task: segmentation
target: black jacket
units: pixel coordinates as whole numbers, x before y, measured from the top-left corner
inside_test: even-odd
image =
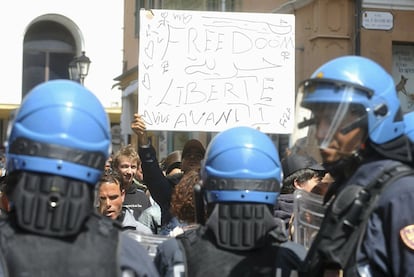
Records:
[[[172,216],[170,212],[170,208],[172,192],[175,185],[181,180],[182,174],[175,175],[166,177],[162,171],[157,160],[156,155],[155,149],[152,145],[148,145],[144,147],[143,146],[139,147],[138,152],[142,163],[141,167],[142,167],[144,181],[148,188],[150,192],[152,197],[159,205],[161,209],[161,225],[167,224],[171,221]]]

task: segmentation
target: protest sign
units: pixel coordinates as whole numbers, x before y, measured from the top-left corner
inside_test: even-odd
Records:
[[[218,132],[230,127],[243,125],[258,128],[266,133],[292,133],[293,124],[295,89],[295,32],[294,15],[286,14],[239,13],[229,12],[183,11],[177,10],[140,10],[140,28],[138,113],[142,115],[149,130],[202,131]]]

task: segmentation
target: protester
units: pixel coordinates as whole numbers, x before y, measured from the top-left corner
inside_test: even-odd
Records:
[[[281,166],[277,150],[269,137],[259,131],[249,127],[235,127],[217,134],[208,146],[206,157],[201,168],[202,190],[202,199],[196,197],[197,201],[206,202],[207,220],[203,226],[185,232],[181,235],[162,243],[154,260],[161,276],[176,276],[180,273],[187,276],[296,276],[302,259],[305,255],[305,249],[299,245],[287,240],[282,221],[274,218],[272,214],[273,206],[276,202],[279,194],[281,178]],[[199,213],[197,218],[201,219],[204,214],[200,208]]]
[[[111,154],[108,158],[105,163],[105,170],[104,168],[105,173],[112,173],[113,169],[112,168],[113,155]]]
[[[120,148],[113,158],[112,164],[113,170],[117,171],[120,176],[122,176],[123,185],[126,193],[123,205],[128,208],[132,210],[135,218],[137,221],[139,217],[144,210],[151,206],[150,199],[141,183],[139,181],[143,179],[142,175],[141,162],[140,158],[138,154],[132,145],[127,145]]]
[[[293,210],[294,200],[294,191],[298,189],[310,192],[314,190],[314,188],[320,184],[326,172],[322,165],[319,163],[311,156],[304,154],[291,153],[284,158],[281,162],[283,171],[283,184],[280,195],[274,209],[274,216],[282,219],[285,223],[286,229],[291,233],[291,227]]]
[[[324,176],[326,172],[325,168],[312,157],[308,155],[304,154],[290,154],[281,161],[282,165],[283,173],[283,185],[281,189],[281,193],[293,193],[297,189],[301,189],[306,191],[311,192],[316,185],[321,181]]]
[[[135,114],[134,119],[131,125],[131,129],[138,135],[138,141],[139,147],[138,152],[142,162],[142,166],[144,182],[146,183],[154,200],[159,204],[161,211],[161,222],[162,226],[169,223],[173,217],[170,212],[171,204],[171,197],[174,186],[179,182],[183,174],[190,170],[199,170],[201,161],[203,158],[205,153],[205,149],[199,140],[193,139],[186,142],[182,151],[181,169],[183,173],[166,176],[165,175],[159,165],[154,147],[149,142],[146,131],[146,125],[143,119],[139,114]]]
[[[107,173],[103,175],[99,182],[99,192],[98,196],[99,200],[99,205],[98,209],[100,213],[112,219],[117,221],[122,224],[123,229],[135,230],[144,233],[148,234],[152,234],[152,230],[138,221],[134,217],[133,212],[130,208],[123,206],[123,204],[125,197],[125,190],[122,185],[122,181],[120,177],[115,170],[113,173]]]
[[[110,153],[111,139],[108,117],[103,106],[94,94],[78,83],[66,80],[53,80],[34,87],[24,98],[10,127],[7,139],[6,156],[8,173],[5,191],[10,202],[10,209],[7,219],[0,219],[0,252],[3,257],[1,266],[5,267],[6,276],[156,276],[157,272],[144,248],[121,231],[112,221],[96,213],[93,200],[96,185],[104,169],[104,165]]]
[[[182,151],[178,150],[176,150],[172,152],[168,154],[168,155],[161,164],[161,167],[163,171],[166,176],[171,175],[177,174],[181,174],[182,172],[181,168],[182,156]]]
[[[358,56],[344,56],[332,60],[324,64],[313,73],[310,79],[303,81],[300,86],[300,91],[303,95],[301,106],[313,112],[311,117],[298,125],[302,127],[309,127],[309,141],[311,145],[317,145],[325,168],[330,172],[335,181],[326,194],[326,200],[332,200],[326,212],[320,229],[309,251],[306,261],[309,276],[322,276],[326,274],[338,274],[345,276],[411,276],[414,268],[413,240],[414,224],[414,177],[409,165],[413,163],[412,150],[408,139],[404,134],[405,129],[402,113],[392,77],[380,65],[369,59]],[[399,174],[410,174],[403,177]]]
[[[143,211],[143,212],[139,218],[139,221],[152,230],[153,234],[160,234],[161,230],[161,209],[158,203],[154,201],[152,204],[152,206]],[[182,151],[176,150],[168,154],[168,155],[160,164],[162,170],[164,174],[170,178],[175,178],[173,177],[182,178],[181,163],[181,157]]]
[[[171,207],[171,213],[173,217],[167,225],[163,226],[160,234],[162,235],[175,236],[182,233],[184,230],[195,227],[196,213],[193,196],[194,192],[194,186],[199,183],[199,170],[190,170],[182,177],[179,183],[175,186],[172,194]]]

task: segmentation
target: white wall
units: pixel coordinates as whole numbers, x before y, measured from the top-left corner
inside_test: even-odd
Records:
[[[25,32],[33,20],[40,16],[47,14],[60,14],[72,20],[78,27],[84,39],[82,49],[92,61],[88,75],[85,80],[85,86],[95,93],[102,102],[105,107],[121,106],[121,92],[117,87],[111,88],[116,83],[113,79],[122,73],[123,29],[123,1],[79,0],[35,0],[6,0],[0,2],[0,35],[1,39],[0,56],[0,81],[1,85],[0,94],[0,104],[17,104],[21,103],[23,41]]]

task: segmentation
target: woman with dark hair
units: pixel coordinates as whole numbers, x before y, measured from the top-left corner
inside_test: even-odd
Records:
[[[161,234],[164,235],[175,236],[182,233],[185,230],[195,226],[195,207],[193,197],[194,185],[198,184],[200,179],[198,170],[192,170],[183,175],[180,181],[175,187],[172,194],[171,203],[171,213],[173,216],[169,223],[162,227]]]

